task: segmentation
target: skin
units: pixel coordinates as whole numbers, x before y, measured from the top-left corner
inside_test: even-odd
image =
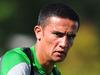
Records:
[[[68,51],[73,44],[74,39],[78,30],[78,24],[77,22],[67,18],[62,18],[53,16],[49,18],[48,19],[44,28],[39,25],[35,26],[34,30],[37,38],[37,41],[35,45],[36,53],[38,59],[40,64],[46,69],[47,73],[48,73],[52,70],[54,63],[63,61],[67,55]]]

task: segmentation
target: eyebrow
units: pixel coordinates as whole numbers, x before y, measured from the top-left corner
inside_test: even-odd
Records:
[[[66,35],[69,36],[75,37],[77,35],[75,33],[71,32],[67,32]],[[65,35],[65,33],[64,32],[56,31],[51,32],[54,34],[60,34]]]
[[[58,33],[65,34],[65,32],[55,31],[51,32],[54,33]],[[66,35],[69,34],[76,34],[72,32],[67,32]]]
[[[51,32],[53,33],[56,34],[54,33],[59,34],[64,34],[62,35],[66,34],[64,32],[56,31]]]

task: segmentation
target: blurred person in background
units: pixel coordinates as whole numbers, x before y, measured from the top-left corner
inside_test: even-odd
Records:
[[[37,39],[36,44],[29,48],[16,48],[9,51],[5,53],[2,59],[1,64],[0,75],[61,75],[61,73],[58,69],[56,65],[56,63],[61,62],[65,59],[70,48],[73,44],[74,39],[78,31],[80,25],[79,21],[79,17],[77,13],[70,7],[67,4],[63,3],[52,3],[54,4],[49,4],[40,10],[40,13],[39,13],[37,25],[34,27],[34,31]]]

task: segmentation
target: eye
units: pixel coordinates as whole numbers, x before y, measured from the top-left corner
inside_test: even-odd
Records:
[[[74,39],[76,35],[72,33],[68,33],[67,36],[68,39]]]
[[[53,34],[54,34],[58,37],[63,37],[64,35],[64,33],[58,32],[53,32]]]

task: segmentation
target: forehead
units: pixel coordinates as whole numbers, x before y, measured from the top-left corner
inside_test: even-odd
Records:
[[[67,18],[54,17],[50,17],[49,19],[48,17],[46,28],[48,28],[50,31],[50,29],[53,30],[57,30],[65,32],[66,31],[75,31],[75,33],[78,29],[78,22],[71,20]]]

